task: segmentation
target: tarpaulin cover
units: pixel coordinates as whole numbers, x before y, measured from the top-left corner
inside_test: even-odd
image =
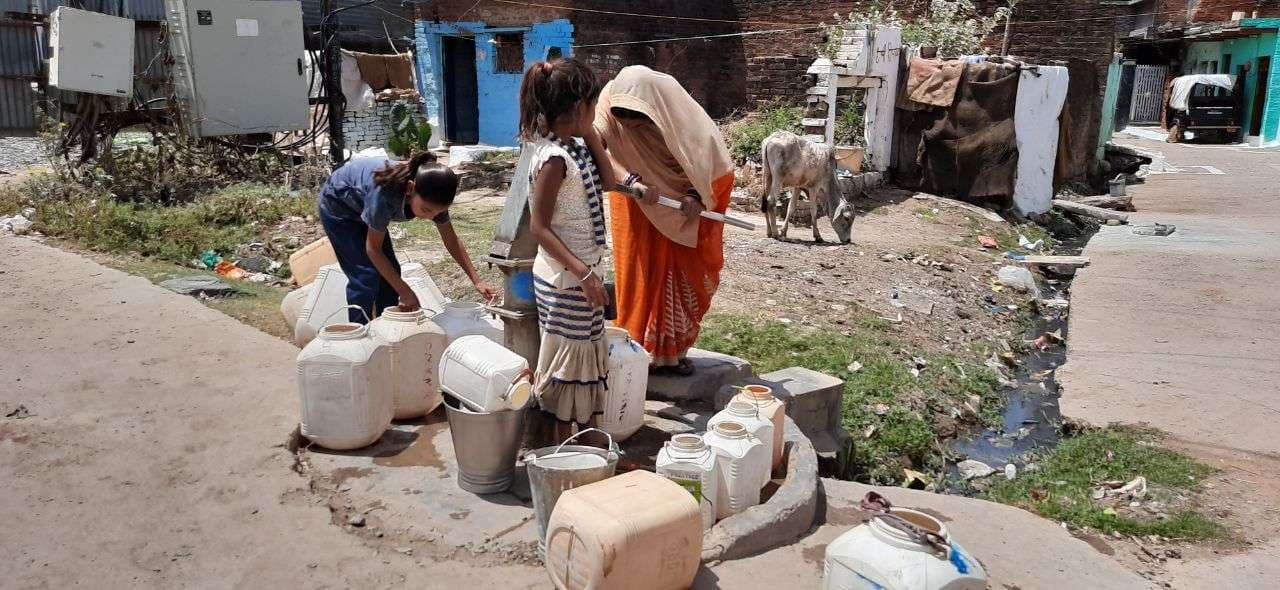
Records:
[[[1226,74],[1202,74],[1181,76],[1174,80],[1169,102],[1170,108],[1177,110],[1184,111],[1188,110],[1188,99],[1194,87],[1200,84],[1224,88],[1230,90],[1235,86],[1235,76]]]

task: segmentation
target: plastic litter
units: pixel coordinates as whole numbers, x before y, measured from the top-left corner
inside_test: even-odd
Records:
[[[213,277],[183,277],[162,281],[160,285],[179,294],[196,296],[201,295],[208,297],[217,297],[234,295],[237,291],[233,286]]]
[[[1000,284],[1012,288],[1021,292],[1030,293],[1033,298],[1039,298],[1039,291],[1032,273],[1025,267],[1011,265],[1002,267],[997,274],[997,278]]]
[[[970,459],[962,461],[956,465],[962,478],[966,480],[988,476],[994,473],[995,469],[982,462]]]
[[[994,238],[987,236],[979,235],[978,240],[980,245],[985,248],[992,249],[998,248],[998,242]]]
[[[214,267],[215,272],[220,275],[233,280],[245,280],[248,276],[248,272],[238,267],[233,263],[225,260],[217,263]]]

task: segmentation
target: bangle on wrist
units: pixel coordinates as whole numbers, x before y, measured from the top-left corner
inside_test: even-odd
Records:
[[[594,268],[588,268],[588,271],[578,280],[582,283],[585,284],[586,281],[595,274]]]

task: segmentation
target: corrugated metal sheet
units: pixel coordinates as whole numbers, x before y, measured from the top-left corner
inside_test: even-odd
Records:
[[[16,26],[0,26],[0,129],[35,129],[34,107],[36,95],[30,85],[41,75],[42,61],[36,27],[20,24]],[[28,0],[0,0],[0,19],[4,19],[3,12],[29,12],[31,8]]]
[[[378,52],[390,52],[391,48],[387,41],[388,31],[401,50],[412,47],[412,43],[402,39],[413,37],[412,8],[398,0],[380,0],[372,5],[353,9],[342,12],[338,16],[341,27],[339,38],[345,47]],[[308,30],[317,30],[322,20],[321,7],[321,0],[302,0],[304,20]],[[334,0],[330,3],[334,6],[349,6],[355,4],[355,0]],[[382,28],[385,22],[386,31]]]

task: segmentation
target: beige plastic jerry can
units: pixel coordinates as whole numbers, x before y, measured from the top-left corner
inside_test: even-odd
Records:
[[[553,583],[560,590],[680,590],[691,587],[699,566],[702,547],[702,522],[698,504],[686,489],[663,477],[647,471],[633,471],[606,480],[566,491],[561,495],[549,520],[546,541],[546,567]]]

